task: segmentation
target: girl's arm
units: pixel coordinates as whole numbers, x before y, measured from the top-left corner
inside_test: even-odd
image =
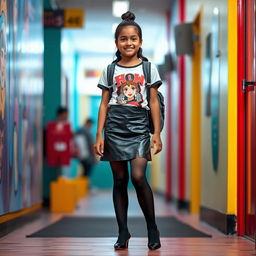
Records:
[[[98,117],[98,121],[96,137],[96,142],[94,146],[94,150],[97,155],[102,156],[103,156],[104,150],[104,142],[103,137],[102,135],[106,118],[107,111],[108,107],[109,97],[109,91],[107,90],[102,90],[102,97],[99,109]]]
[[[154,133],[152,137],[152,141],[151,148],[154,148],[155,146],[155,150],[154,155],[158,153],[162,150],[162,144],[160,134],[160,108],[158,98],[158,89],[156,88],[150,88],[150,105],[151,115],[154,127]]]

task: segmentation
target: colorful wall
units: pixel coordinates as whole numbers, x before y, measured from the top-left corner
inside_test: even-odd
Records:
[[[179,57],[174,58],[176,70],[170,74],[170,94],[166,95],[166,100],[170,102],[169,114],[166,119],[166,124],[170,126],[170,135],[162,134],[165,144],[170,140],[171,147],[157,158],[162,162],[157,161],[153,167],[153,171],[158,180],[164,180],[166,173],[161,173],[162,163],[167,163],[169,156],[171,163],[170,189],[171,188],[170,198],[174,199],[174,202],[178,202],[178,207],[184,207],[193,213],[200,213],[202,219],[214,225],[214,221],[210,218],[220,217],[219,226],[225,226],[229,217],[234,221],[233,217],[236,213],[236,180],[237,176],[235,163],[236,155],[236,117],[235,83],[236,75],[235,69],[236,55],[236,50],[228,55],[228,41],[230,49],[235,49],[236,38],[235,23],[236,10],[234,1],[197,1],[176,0],[170,8],[171,17],[170,38],[169,46],[171,54],[175,54],[174,28],[178,23],[192,23],[194,35],[194,53],[190,55],[186,54],[183,60]],[[162,183],[155,187],[158,191],[162,192]],[[182,126],[186,130],[182,133]],[[233,7],[228,9],[228,5]],[[181,86],[182,80],[184,84]]]
[[[169,99],[171,108],[170,112],[171,116],[167,118],[166,122],[171,122],[170,130],[171,138],[171,152],[169,152],[171,160],[171,195],[173,199],[178,199],[178,181],[179,174],[178,151],[178,144],[179,144],[178,140],[179,122],[178,123],[179,117],[178,110],[179,104],[178,106],[179,84],[178,69],[177,65],[178,59],[175,52],[174,31],[174,25],[178,24],[178,11],[177,13],[178,4],[175,0],[175,4],[171,10],[171,46],[170,44],[171,51],[175,59],[176,69],[175,71],[171,73],[170,77],[171,83],[171,89],[170,87],[171,94],[169,95]]]
[[[0,87],[1,93],[0,104],[1,108],[0,117],[0,215],[36,205],[41,202],[41,187],[42,151],[42,127],[41,123],[42,111],[43,77],[42,73],[43,67],[43,39],[42,16],[42,2],[37,0],[1,0],[0,26],[1,72]]]
[[[202,72],[200,81],[201,85],[200,89],[201,93],[201,112],[197,114],[200,115],[201,143],[201,180],[200,205],[212,209],[225,213],[227,206],[227,115],[227,92],[228,86],[227,39],[227,1],[203,1],[187,1],[187,12],[186,17],[187,21],[193,22],[200,11],[201,13],[200,49],[201,55],[200,63]],[[207,61],[207,37],[211,34],[211,59],[212,57],[211,68],[212,72],[208,70]],[[186,150],[194,151],[196,146],[192,147]],[[188,65],[193,66],[193,62],[188,61]],[[219,56],[216,58],[217,51],[219,51]],[[191,79],[191,84],[193,87],[193,80]],[[191,136],[195,136],[192,132]]]

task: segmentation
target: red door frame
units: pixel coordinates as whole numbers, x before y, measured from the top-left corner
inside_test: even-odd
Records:
[[[181,202],[185,200],[185,149],[186,151],[185,142],[186,144],[185,135],[185,108],[186,110],[185,101],[185,71],[186,73],[185,64],[185,56],[179,56],[178,58],[179,80],[179,112],[178,119],[179,117],[178,124],[179,133],[178,138],[178,164],[179,172],[178,170],[179,175],[178,180],[178,200]],[[179,22],[184,24],[185,20],[185,0],[179,0]]]
[[[245,106],[244,93],[242,89],[242,81],[245,77],[245,23],[245,0],[238,0],[238,5],[237,22],[238,20],[237,29],[238,42],[237,49],[237,96],[237,114],[238,112],[237,121],[237,235],[245,235]]]

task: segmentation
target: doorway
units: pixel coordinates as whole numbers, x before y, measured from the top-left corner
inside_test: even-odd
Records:
[[[245,1],[245,70],[245,80],[247,84],[245,92],[245,142],[246,140],[245,149],[245,182],[245,208],[246,206],[245,215],[245,234],[251,238],[255,239],[256,231],[256,156],[256,109],[256,87],[255,89],[256,81],[256,13],[256,0]]]

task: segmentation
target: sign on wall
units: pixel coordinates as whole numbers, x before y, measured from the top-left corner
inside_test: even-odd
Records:
[[[84,12],[84,10],[82,9],[65,9],[64,12],[64,27],[67,28],[83,28]]]
[[[56,10],[44,10],[44,27],[51,28],[83,28],[84,18],[84,10],[82,9],[67,9],[63,10],[60,9]]]
[[[60,28],[64,27],[64,11],[62,10],[44,10],[44,27],[53,28]]]

